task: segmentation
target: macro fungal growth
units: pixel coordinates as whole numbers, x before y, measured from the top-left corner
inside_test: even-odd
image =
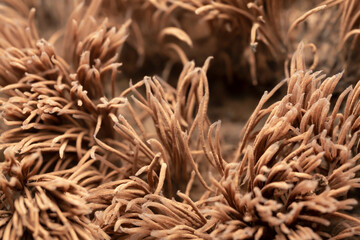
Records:
[[[190,0],[109,1],[105,0],[56,1],[1,0],[0,8],[0,239],[25,239],[290,239],[356,239],[360,237],[359,198],[357,193],[360,186],[360,88],[358,64],[359,4],[354,0],[283,1],[279,0],[248,1]],[[235,113],[241,110],[245,94],[258,103],[244,121],[235,118]],[[212,98],[222,95],[220,118],[214,119]],[[269,89],[258,99],[258,89]],[[229,132],[239,134],[237,139],[227,136]]]

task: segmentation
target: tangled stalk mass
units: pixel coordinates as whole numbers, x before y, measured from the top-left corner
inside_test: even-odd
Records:
[[[355,0],[317,0],[310,4],[303,1],[270,0],[254,1],[208,0],[90,1],[17,1],[2,0],[0,4],[0,78],[1,147],[0,173],[0,239],[302,239],[354,239],[360,235],[360,219],[357,211],[359,198],[356,193],[360,186],[360,88],[357,51],[360,17],[360,3]],[[224,86],[231,81],[247,81],[253,84],[275,86],[264,94],[242,130],[238,129],[240,138],[238,143],[233,143],[233,154],[223,147],[220,121],[212,123],[207,113],[210,97],[210,86],[215,82],[207,76],[221,77]],[[155,73],[153,77],[146,76],[123,87],[129,76],[136,77],[144,73]],[[175,75],[174,70],[180,63],[182,72]],[[282,95],[277,101],[273,100],[275,94]],[[333,19],[339,20],[330,27]]]

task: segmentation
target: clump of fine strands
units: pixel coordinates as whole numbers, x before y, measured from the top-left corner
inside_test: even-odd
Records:
[[[122,68],[126,75],[140,80],[143,76],[138,72],[161,75],[163,79],[175,81],[180,68],[190,59],[194,59],[196,63],[201,66],[208,56],[214,56],[213,65],[219,66],[215,69],[210,68],[210,81],[215,84],[218,77],[223,79],[224,84],[233,86],[251,84],[261,86],[273,86],[282,78],[289,75],[287,66],[298,43],[304,40],[309,61],[310,69],[322,69],[328,74],[334,74],[343,70],[346,77],[339,85],[340,90],[345,89],[347,84],[356,82],[359,77],[354,63],[358,62],[359,4],[357,0],[327,0],[305,1],[267,0],[255,1],[245,0],[237,1],[209,0],[163,1],[123,1],[82,1],[60,0],[52,5],[43,0],[39,1],[22,0],[24,1],[5,1],[11,5],[23,16],[27,16],[28,9],[32,7],[38,8],[38,23],[49,38],[50,43],[59,44],[64,32],[64,28],[75,32],[75,36],[66,35],[67,41],[77,41],[76,34],[86,34],[88,28],[106,21],[108,26],[119,28],[126,21],[131,20],[127,38],[120,56],[122,61],[128,62]],[[72,54],[72,44],[61,44],[66,55]],[[43,24],[43,19],[50,18],[47,25]]]
[[[306,41],[305,48],[313,55],[310,69],[318,68],[332,74],[346,69],[347,81],[353,83],[358,80],[359,74],[351,70],[354,65],[358,50],[359,18],[359,1],[329,0],[305,1],[268,0],[252,1],[248,0],[236,1],[228,1],[216,0],[214,1],[185,1],[189,4],[197,6],[195,13],[203,18],[214,26],[223,29],[224,33],[219,36],[226,36],[222,39],[216,37],[222,45],[214,55],[226,62],[227,75],[236,75],[248,72],[252,83],[260,85],[272,82],[276,82],[284,76],[289,77],[287,66],[299,41]],[[234,60],[242,65],[234,65]],[[239,55],[242,59],[236,59]],[[235,42],[233,38],[239,39]]]
[[[201,68],[196,68],[194,63],[187,63],[179,78],[177,91],[158,78],[146,78],[115,96],[115,81],[119,64],[116,60],[125,39],[130,22],[125,22],[119,29],[113,28],[109,29],[106,20],[102,24],[79,29],[68,27],[65,33],[64,43],[68,50],[64,56],[58,55],[52,44],[43,39],[38,40],[36,29],[33,24],[34,9],[27,20],[18,15],[24,26],[9,21],[9,28],[16,27],[19,31],[4,31],[3,36],[10,41],[2,41],[1,50],[4,55],[1,76],[1,113],[4,127],[1,136],[1,147],[4,151],[4,161],[1,165],[2,180],[1,195],[2,200],[1,236],[11,239],[29,237],[71,239],[90,238],[101,239],[120,234],[117,229],[111,229],[111,220],[104,226],[101,218],[95,220],[99,214],[96,210],[110,211],[112,200],[107,202],[102,189],[110,186],[107,194],[117,190],[117,185],[132,179],[136,175],[147,180],[148,192],[170,200],[174,193],[190,202],[184,205],[187,210],[196,209],[188,196],[192,184],[186,184],[190,177],[191,183],[197,175],[204,187],[209,188],[200,173],[197,164],[203,148],[209,148],[205,135],[209,126],[206,111],[209,99],[208,83],[205,75],[209,61]],[[26,39],[15,46],[10,46],[13,38]],[[12,205],[18,201],[22,202],[18,208]],[[185,224],[190,227],[195,220]],[[71,38],[79,40],[68,43]],[[144,85],[145,95],[140,89]],[[67,228],[75,222],[73,228]],[[204,223],[204,218],[197,225]],[[178,189],[185,193],[177,193]],[[220,149],[214,149],[213,154]],[[166,188],[163,194],[163,184]],[[82,225],[88,226],[83,230]]]
[[[212,208],[215,218],[213,222],[217,226],[211,235],[218,238],[227,239],[237,238],[244,239],[252,238],[257,239],[321,239],[326,238],[341,239],[358,236],[360,221],[348,211],[358,204],[356,199],[348,198],[349,191],[360,187],[358,175],[359,168],[359,105],[358,83],[354,88],[350,86],[340,95],[335,104],[331,104],[331,97],[336,85],[341,78],[342,73],[327,78],[320,72],[306,71],[303,55],[303,44],[300,44],[291,62],[290,78],[283,81],[269,93],[265,93],[242,131],[242,137],[232,163],[227,164],[225,173],[220,181],[212,180],[223,196],[223,200]],[[264,105],[279,87],[287,82],[287,96],[265,108]],[[255,129],[262,119],[266,121]]]
[[[352,69],[351,63],[357,57],[349,53],[356,50],[358,14],[356,1],[316,1],[316,6],[306,4],[307,11],[298,10],[285,1],[144,1],[59,1],[57,7],[69,2],[69,12],[53,16],[61,18],[56,31],[35,24],[36,12],[53,11],[35,1],[4,1],[0,3],[0,103],[1,123],[0,150],[0,239],[212,239],[354,239],[360,235],[360,220],[352,210],[360,200],[354,193],[360,186],[359,170],[360,128],[360,83],[348,87],[335,98],[336,86],[349,74],[343,72],[327,77],[319,71],[313,72],[315,66],[328,66],[334,71],[338,69],[336,60],[330,67],[314,45],[300,43],[293,54],[299,38],[320,40],[322,33],[305,31],[300,24],[319,14],[327,17],[341,13],[339,47],[342,51],[346,69]],[[248,62],[252,81],[256,83],[261,61],[271,59],[281,66],[273,76],[278,82],[282,75],[288,76],[263,96],[241,132],[238,147],[233,143],[234,156],[224,152],[220,121],[212,123],[207,116],[210,94],[207,74],[211,70],[209,52],[191,49],[202,43],[204,48],[215,46],[211,53],[231,65],[240,63],[229,52],[235,53],[229,41],[235,41],[241,31],[248,34],[234,43]],[[144,77],[124,88],[119,87],[126,78],[118,69],[131,69],[142,74],[148,58],[163,63],[161,76]],[[176,77],[175,87],[164,80],[170,76],[171,68],[180,60],[183,69]],[[310,69],[306,68],[305,51],[310,48],[316,54]],[[297,17],[284,25],[279,15],[286,12],[296,12]],[[271,97],[286,84],[287,92],[276,102],[272,102]],[[225,29],[234,39],[214,38],[213,33]],[[202,59],[202,67],[196,67],[198,59]],[[151,19],[153,30],[144,19]],[[199,28],[204,30],[204,35],[197,34]],[[40,38],[45,31],[48,39]],[[330,20],[324,17],[320,25]],[[197,24],[189,24],[189,18]]]

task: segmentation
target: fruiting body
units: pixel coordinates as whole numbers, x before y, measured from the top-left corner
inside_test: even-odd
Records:
[[[336,86],[358,76],[353,55],[346,53],[349,49],[357,50],[359,6],[356,1],[320,1],[300,14],[295,1],[291,4],[284,1],[132,1],[94,1],[70,2],[71,13],[60,13],[62,20],[53,25],[63,27],[51,34],[45,25],[42,33],[37,31],[35,9],[28,10],[34,1],[3,1],[0,5],[0,100],[1,125],[0,148],[2,152],[0,166],[0,238],[5,239],[353,239],[360,235],[360,221],[355,210],[360,198],[352,193],[360,187],[359,169],[360,129],[360,82],[339,92]],[[274,78],[274,89],[265,93],[241,132],[238,146],[225,147],[220,121],[212,123],[207,114],[210,98],[208,75],[230,78],[244,72],[255,83],[261,85]],[[314,43],[298,44],[297,51],[293,52],[300,39],[321,41],[325,32],[312,32],[300,25],[307,21],[311,24],[315,15],[329,16],[341,12],[339,47],[347,59],[323,59]],[[155,66],[151,71],[163,76],[145,77],[137,81],[128,81],[127,75],[145,75],[154,62],[162,67],[162,73]],[[329,77],[314,68],[321,67],[331,73],[338,69],[339,64],[345,62],[345,71]],[[309,47],[314,55],[310,68],[305,60]],[[291,12],[297,13],[288,22],[278,16]],[[176,64],[182,64],[182,72],[175,75]],[[38,5],[42,13],[49,11],[46,5]],[[270,100],[275,94],[284,95],[277,101]],[[46,40],[38,36],[45,33],[51,36]],[[174,88],[166,79],[176,79]],[[124,80],[130,82],[129,87],[121,87]],[[213,33],[226,32],[218,39]],[[147,18],[154,24],[148,30]],[[226,67],[217,66],[220,58]],[[214,65],[210,66],[211,58],[215,55]],[[202,61],[202,67],[195,66]]]

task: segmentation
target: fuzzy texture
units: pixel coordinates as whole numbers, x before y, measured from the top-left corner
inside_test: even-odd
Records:
[[[57,1],[54,8],[39,1],[0,1],[0,74],[1,151],[0,172],[0,239],[233,239],[354,239],[360,235],[360,219],[352,209],[358,206],[359,197],[355,193],[360,186],[360,98],[360,81],[353,86],[345,85],[358,77],[356,59],[359,11],[359,3],[354,0],[343,1],[339,0],[316,1],[315,5],[284,1],[208,1],[204,0],[170,1]],[[275,87],[263,95],[254,111],[241,131],[238,144],[232,143],[232,154],[223,144],[220,121],[211,123],[207,113],[210,97],[208,75],[231,78],[237,71],[249,73],[247,80],[259,85],[271,80]],[[329,22],[334,14],[342,20],[335,25],[340,36],[329,40],[337,44],[337,49],[327,52],[321,43],[329,30],[320,26]],[[146,75],[148,66],[157,75],[129,83],[127,76],[134,73]],[[41,16],[52,15],[49,27],[36,22],[36,11]],[[330,77],[315,69],[321,67],[328,73],[339,71],[342,64],[345,70]],[[171,70],[178,62],[183,70],[176,75]],[[211,69],[217,66],[219,60],[226,64],[214,73]],[[288,22],[281,18],[282,14],[295,15]],[[270,61],[275,63],[275,70],[265,64]],[[174,87],[165,80],[176,78]],[[309,58],[306,50],[310,48],[314,56]],[[276,102],[271,98],[276,94],[281,95]],[[300,27],[306,20],[310,26]],[[318,19],[319,26],[311,24]]]

